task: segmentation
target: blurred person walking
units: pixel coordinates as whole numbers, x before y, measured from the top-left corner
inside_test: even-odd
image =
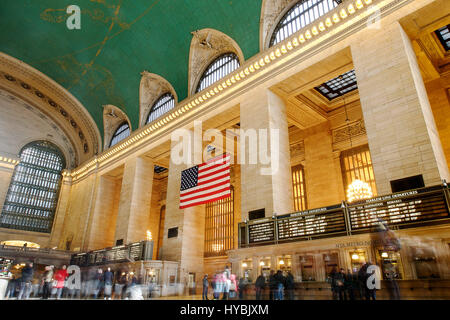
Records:
[[[99,268],[95,277],[94,284],[94,299],[97,299],[101,293],[101,292],[103,289],[104,283],[104,279],[103,270],[100,268]]]
[[[65,284],[65,280],[66,280],[68,276],[67,269],[66,265],[63,265],[61,269],[57,270],[53,277],[56,282],[55,289],[56,287],[56,299],[60,299],[61,298],[63,289]]]
[[[277,284],[275,276],[274,270],[272,270],[270,271],[269,280],[269,300],[274,300],[274,295],[277,288]]]
[[[335,289],[337,294],[339,298],[339,300],[347,300],[347,297],[345,287],[346,276],[343,268],[341,268],[339,272],[335,273]]]
[[[287,299],[290,300],[294,300],[294,295],[295,285],[294,278],[291,272],[289,270],[288,272],[285,280],[286,286]]]
[[[206,273],[203,278],[202,285],[203,283],[202,294],[202,300],[209,300],[208,297],[208,291],[209,285],[208,276]]]
[[[20,284],[20,288],[19,293],[17,299],[20,300],[24,298],[24,299],[28,299],[30,295],[31,291],[31,284],[33,279],[34,271],[33,267],[33,263],[28,263],[22,270],[21,275],[22,273]]]
[[[229,294],[229,298],[234,299],[237,297],[237,294],[239,290],[238,287],[236,279],[236,275],[231,273],[229,281],[230,280]]]
[[[108,267],[104,274],[104,280],[103,278],[104,284],[104,299],[107,300],[105,299],[111,300],[112,290],[114,275],[110,267]]]
[[[258,277],[255,282],[256,300],[261,300],[261,298],[262,290],[264,289],[266,280],[265,279],[264,275],[261,273]]]
[[[275,288],[274,297],[275,300],[283,300],[284,298],[285,278],[283,275],[281,270],[278,270],[274,277],[275,279],[276,284]]]
[[[42,280],[43,286],[43,294],[42,299],[47,299],[50,297],[51,293],[53,279],[54,271],[54,266],[52,265],[48,266],[46,266],[45,269],[44,275]]]

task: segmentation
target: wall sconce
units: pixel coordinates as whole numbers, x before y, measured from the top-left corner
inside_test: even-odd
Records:
[[[245,268],[247,268],[247,263],[243,262],[245,263],[242,263],[242,267]]]
[[[382,252],[381,257],[386,258],[388,258],[388,253],[386,252]]]
[[[280,265],[284,265],[285,264],[284,260],[280,260],[279,263]]]
[[[359,260],[359,255],[357,253],[353,253],[352,256],[352,260]]]
[[[265,265],[264,261],[261,261],[260,264],[260,266],[264,266]]]

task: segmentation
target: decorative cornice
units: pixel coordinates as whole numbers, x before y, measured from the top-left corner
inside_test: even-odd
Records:
[[[20,161],[20,159],[18,158],[12,158],[0,155],[0,168],[14,169],[14,168]]]
[[[98,129],[90,114],[76,98],[68,91],[53,80],[27,64],[4,53],[0,52],[0,71],[2,79],[6,79],[8,83],[9,87],[16,89],[20,92],[26,91],[29,95],[35,96],[42,100],[46,105],[50,106],[49,110],[53,109],[60,116],[64,118],[72,129],[75,130],[81,145],[82,154],[85,154],[84,159],[96,154],[101,151],[101,137]]]

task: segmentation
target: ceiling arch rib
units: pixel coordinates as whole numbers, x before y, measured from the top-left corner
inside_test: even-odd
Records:
[[[244,55],[237,42],[227,35],[217,30],[206,28],[207,29],[198,30],[191,32],[193,36],[190,47],[189,60],[189,91],[190,97],[196,93],[197,86],[204,72],[211,62],[225,53],[234,53],[238,58],[241,65],[244,63]]]
[[[81,103],[67,90],[62,87],[57,83],[39,71],[28,65],[14,58],[3,53],[0,53],[0,88],[25,101],[29,104],[38,109],[52,120],[67,135],[73,144],[77,157],[76,166],[80,164],[101,152],[101,137],[97,126],[89,113]]]
[[[175,90],[171,84],[167,80],[162,77],[158,75],[144,70],[141,74],[141,79],[139,91],[140,117],[139,123],[141,127],[145,125],[149,114],[150,110],[157,100],[163,95],[169,93],[173,96],[175,101],[175,105],[177,104],[178,98]]]

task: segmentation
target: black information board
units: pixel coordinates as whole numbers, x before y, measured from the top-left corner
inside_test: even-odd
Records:
[[[312,237],[317,235],[330,233],[345,232],[345,218],[343,209],[339,206],[332,208],[325,208],[328,210],[320,210],[319,213],[314,214],[310,213],[304,215],[298,214],[300,215],[293,214],[289,217],[280,219],[277,219],[278,235],[278,240],[283,240],[302,237]]]
[[[361,201],[348,207],[352,230],[357,230],[374,227],[379,224],[380,219],[389,225],[397,225],[415,223],[449,217],[444,194],[441,190],[442,188],[431,187],[407,191]]]
[[[263,220],[266,222],[255,220],[253,223],[248,226],[248,238],[249,243],[253,243],[269,241],[273,241],[275,238],[275,234],[274,221],[269,221]]]
[[[71,264],[82,266],[87,266],[121,262],[130,261],[137,261],[145,259],[147,260],[151,260],[153,251],[153,245],[152,241],[144,241],[127,245],[122,245],[84,253],[74,254],[71,258]]]
[[[353,232],[370,232],[382,222],[387,225],[392,225],[399,228],[416,226],[418,224],[427,224],[444,219],[450,220],[448,201],[450,194],[447,186],[435,186],[411,190],[380,196],[350,204],[345,202],[331,206],[303,211],[275,217],[261,219],[239,224],[240,236],[240,246],[245,245],[271,244],[280,241],[294,241],[325,237],[331,237],[339,235],[349,235]]]

